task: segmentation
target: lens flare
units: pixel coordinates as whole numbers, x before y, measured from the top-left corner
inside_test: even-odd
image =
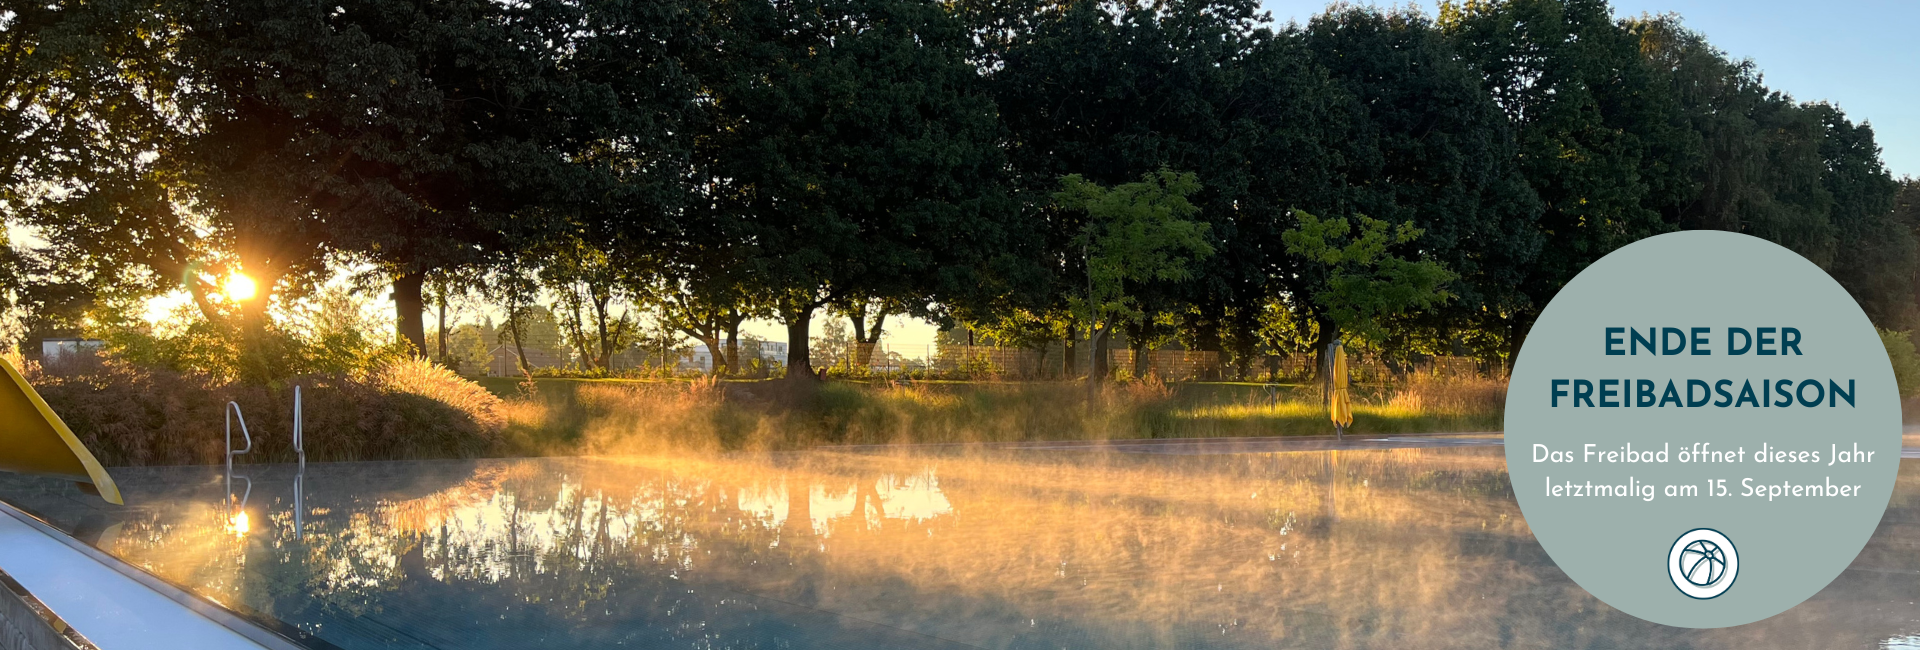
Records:
[[[253,279],[239,272],[235,272],[227,278],[224,287],[224,293],[230,299],[236,301],[244,301],[256,297],[257,287]]]

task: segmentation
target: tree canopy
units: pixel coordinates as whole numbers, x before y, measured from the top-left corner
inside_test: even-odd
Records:
[[[534,0],[506,3],[479,0],[56,0],[0,10],[0,209],[10,231],[0,271],[16,337],[101,328],[148,296],[186,295],[203,329],[240,340],[240,374],[269,382],[304,363],[282,349],[292,305],[332,300],[339,276],[394,303],[396,344],[429,354],[423,314],[433,309],[444,339],[446,306],[469,294],[501,311],[495,344],[524,347],[534,323],[586,372],[606,371],[624,351],[666,334],[702,343],[722,371],[739,371],[742,322],[769,317],[787,326],[789,377],[815,378],[809,331],[821,310],[853,320],[844,361],[859,365],[899,316],[928,318],[1026,348],[1093,343],[1091,376],[1103,377],[1109,335],[1120,331],[1138,350],[1167,343],[1224,354],[1241,376],[1261,357],[1321,349],[1337,336],[1390,357],[1460,353],[1509,364],[1536,315],[1578,271],[1627,242],[1682,228],[1748,232],[1794,250],[1833,274],[1883,329],[1920,325],[1920,257],[1913,183],[1888,173],[1872,128],[1832,104],[1800,102],[1672,16],[1619,17],[1604,0],[1495,0],[1443,3],[1436,14],[1339,4],[1303,24],[1274,25],[1252,0]],[[220,290],[238,272],[260,288],[245,300]]]

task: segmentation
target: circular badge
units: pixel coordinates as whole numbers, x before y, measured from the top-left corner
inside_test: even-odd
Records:
[[[1657,236],[1623,247],[1591,265],[1559,292],[1530,329],[1514,367],[1507,394],[1505,447],[1512,488],[1533,535],[1570,578],[1613,608],[1662,625],[1701,628],[1738,625],[1777,615],[1821,590],[1852,562],[1875,529],[1891,497],[1901,448],[1900,400],[1889,360],[1876,331],[1852,297],[1821,269],[1791,251],[1756,237],[1716,231],[1688,231]]]
[[[1703,528],[1689,531],[1676,540],[1668,555],[1667,569],[1675,587],[1688,596],[1699,599],[1715,598],[1726,592],[1737,578],[1739,565],[1737,550],[1729,539],[1715,530]]]

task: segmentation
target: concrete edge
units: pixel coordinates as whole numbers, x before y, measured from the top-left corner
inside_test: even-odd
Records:
[[[0,650],[101,650],[36,598],[8,574],[0,569]]]
[[[0,514],[5,514],[151,590],[193,612],[269,650],[323,650],[333,647],[329,644],[317,646],[304,645],[293,640],[225,607],[207,600],[66,534],[39,518],[0,500]]]

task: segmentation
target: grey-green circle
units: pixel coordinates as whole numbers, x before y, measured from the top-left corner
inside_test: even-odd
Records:
[[[1591,265],[1559,292],[1530,329],[1511,375],[1505,415],[1505,450],[1514,492],[1532,533],[1564,572],[1596,597],[1621,611],[1660,624],[1698,628],[1733,626],[1767,618],[1796,605],[1826,586],[1854,560],[1879,522],[1892,493],[1902,447],[1899,393],[1883,345],[1859,305],[1829,275],[1796,253],[1756,237],[1716,231],[1688,231],[1657,236],[1623,247]],[[1738,582],[1717,597],[1696,600],[1677,589],[1665,565],[1676,537],[1696,528],[1714,528],[1738,545]],[[1706,406],[1601,406],[1601,379],[1654,380],[1660,398],[1671,380],[1685,405],[1688,378],[1708,382]],[[1799,355],[1727,355],[1729,328],[1743,328],[1753,337],[1759,327],[1797,329]],[[1682,330],[1689,344],[1681,355],[1650,354],[1624,331],[1617,349],[1638,354],[1606,355],[1608,327]],[[1585,454],[1589,443],[1598,451],[1668,451],[1665,462],[1597,462]],[[1820,496],[1743,496],[1745,478],[1758,485],[1821,485]],[[1808,380],[1820,382],[1822,400],[1812,407],[1798,397],[1785,407],[1771,382],[1791,379],[1790,393]],[[1653,487],[1655,497],[1606,496],[1596,488],[1550,495],[1550,485]],[[1679,462],[1679,451],[1707,442],[1711,451],[1744,451],[1735,462]],[[1762,447],[1818,453],[1818,462],[1755,462],[1753,453]],[[1572,462],[1536,461],[1536,445],[1573,454]],[[1574,380],[1593,381],[1593,396],[1573,407]],[[1864,462],[1834,462],[1834,449],[1852,453],[1855,445],[1872,457]],[[1708,327],[1706,355],[1692,355],[1694,327]],[[1826,496],[1826,484],[1860,486],[1855,496]],[[1843,390],[1853,381],[1853,405],[1827,389],[1829,380]],[[1730,380],[1727,407],[1714,389],[1721,379]],[[1668,496],[1668,486],[1692,486],[1698,494]],[[1756,400],[1742,401],[1742,385],[1750,380]],[[1775,329],[1770,350],[1781,352],[1783,331]],[[1726,496],[1715,496],[1714,479],[1725,480]],[[1565,393],[1554,407],[1555,379]],[[1757,405],[1763,385],[1769,395],[1765,406]]]

